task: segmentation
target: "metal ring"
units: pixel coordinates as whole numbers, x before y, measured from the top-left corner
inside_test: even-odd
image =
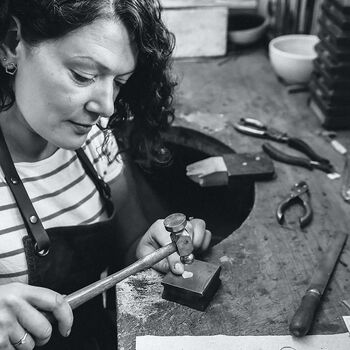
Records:
[[[26,341],[26,337],[27,339],[28,334],[26,331],[25,333],[21,339],[17,342],[12,344],[12,345],[16,347],[21,345],[25,343]]]
[[[39,250],[38,245],[36,242],[34,246],[35,252],[36,254],[42,257],[45,256],[49,253],[49,248],[40,250],[39,252],[38,248]]]

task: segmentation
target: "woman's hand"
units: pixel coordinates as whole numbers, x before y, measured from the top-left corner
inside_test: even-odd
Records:
[[[48,320],[39,310],[52,313],[54,317],[58,322],[58,329],[63,336],[68,336],[72,327],[73,319],[72,311],[69,305],[60,294],[46,288],[36,287],[20,283],[12,283],[0,286],[0,350],[18,349],[25,350],[31,350],[36,346],[40,346],[47,343],[51,337],[52,329],[51,323]],[[24,343],[15,346],[21,339]],[[25,338],[26,332],[28,334]]]
[[[164,220],[159,219],[153,224],[151,226],[141,239],[136,250],[136,255],[138,259],[143,257],[153,252],[159,248],[168,244],[171,243],[170,233],[166,231],[163,224]],[[204,221],[200,219],[191,219],[187,224],[187,230],[192,236],[193,245],[195,250],[200,251],[205,251],[209,246],[211,239],[211,232],[206,229],[206,225]],[[170,270],[176,274],[182,274],[184,271],[184,267],[180,260],[180,257],[176,252],[167,258],[154,265],[153,268],[161,272],[168,272]]]

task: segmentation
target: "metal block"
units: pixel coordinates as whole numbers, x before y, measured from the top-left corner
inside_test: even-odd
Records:
[[[191,265],[185,265],[185,271],[188,272],[193,273],[193,276],[189,278],[185,278],[181,275],[175,275],[170,272],[165,276],[162,282],[164,289],[162,296],[164,299],[178,303],[196,309],[200,311],[204,311],[213,297],[219,287],[221,282],[219,276],[220,276],[221,266],[197,260],[195,260]]]

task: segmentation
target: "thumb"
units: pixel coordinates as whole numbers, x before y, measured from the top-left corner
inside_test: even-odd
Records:
[[[162,273],[167,273],[169,270],[169,264],[167,260],[168,259],[164,259],[160,261],[152,266],[152,270],[153,269]]]
[[[174,274],[181,275],[184,271],[184,265],[181,263],[179,254],[177,253],[173,253],[167,258],[168,262],[168,265],[170,269]]]

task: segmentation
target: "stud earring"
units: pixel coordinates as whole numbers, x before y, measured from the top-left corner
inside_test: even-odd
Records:
[[[7,61],[7,57],[3,57],[3,59],[2,57],[3,61]]]
[[[6,73],[13,76],[14,75],[16,74],[18,66],[16,65],[18,64],[16,64],[12,62],[13,63],[10,63],[6,64],[5,69]]]

